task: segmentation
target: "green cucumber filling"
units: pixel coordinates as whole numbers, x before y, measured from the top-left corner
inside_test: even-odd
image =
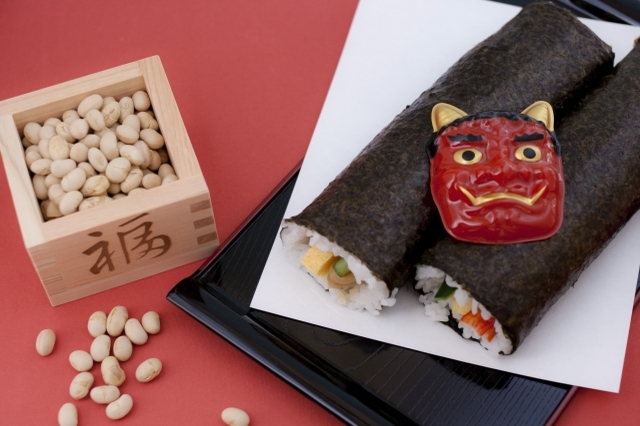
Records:
[[[456,287],[452,287],[448,286],[443,280],[443,282],[440,287],[435,296],[435,300],[445,301],[452,297],[456,290]]]
[[[333,265],[334,270],[338,276],[343,277],[350,272],[346,261],[344,258],[340,257]]]

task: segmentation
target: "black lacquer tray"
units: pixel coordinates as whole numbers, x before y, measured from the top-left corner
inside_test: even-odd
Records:
[[[532,379],[414,351],[255,310],[249,306],[282,219],[297,177],[297,168],[223,247],[213,254],[198,271],[178,284],[168,295],[169,300],[210,329],[217,333],[346,422],[361,425],[541,425],[552,423],[575,391],[571,386]]]
[[[240,228],[224,247],[220,248],[191,276],[178,283],[167,296],[170,301],[347,423],[358,425],[551,425],[578,388],[567,385],[537,380],[414,351],[255,310],[249,306],[282,219],[297,177],[297,167]],[[638,25],[640,19],[640,6],[624,0],[558,0],[554,2],[569,9],[580,16]],[[497,0],[503,2],[522,6],[530,0]]]

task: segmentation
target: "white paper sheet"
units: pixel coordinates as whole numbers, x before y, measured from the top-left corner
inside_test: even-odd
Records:
[[[464,340],[446,326],[427,319],[414,291],[408,288],[400,289],[395,307],[384,308],[380,316],[350,310],[335,303],[319,284],[289,260],[277,237],[251,305],[253,308],[396,345],[509,372],[552,381],[615,392],[619,390],[635,288],[640,261],[640,215],[636,215],[567,293],[553,307],[512,356],[493,357],[476,342]],[[325,187],[397,113],[410,104],[460,57],[478,43],[492,34],[519,12],[520,8],[496,3],[474,0],[361,0],[341,58],[311,142],[285,217],[295,215],[305,208]],[[634,39],[640,35],[640,28],[585,20],[586,24],[614,49],[617,62],[632,49]]]

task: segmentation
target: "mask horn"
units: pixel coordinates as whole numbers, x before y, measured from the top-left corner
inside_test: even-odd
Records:
[[[442,127],[447,125],[459,118],[465,117],[468,114],[461,110],[451,105],[444,103],[438,103],[433,107],[431,115],[432,124],[434,132],[438,132]]]
[[[550,104],[544,101],[537,101],[525,109],[521,114],[527,115],[535,120],[543,122],[549,131],[554,131],[554,115],[552,107]]]

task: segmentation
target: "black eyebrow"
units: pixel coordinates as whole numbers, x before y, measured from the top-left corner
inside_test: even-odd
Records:
[[[448,137],[451,142],[480,142],[484,139],[482,139],[482,135],[477,135],[469,134],[465,135],[457,134],[458,135],[448,136]]]
[[[541,133],[534,133],[530,134],[525,134],[517,136],[515,136],[514,141],[515,142],[528,142],[533,141],[540,140],[544,139],[544,135]]]

